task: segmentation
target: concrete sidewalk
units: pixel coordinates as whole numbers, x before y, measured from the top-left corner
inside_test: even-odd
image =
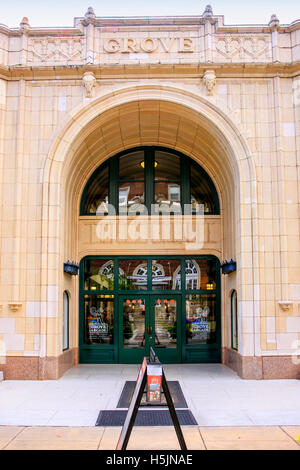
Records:
[[[120,433],[121,428],[83,427],[30,427],[0,426],[0,450],[114,450]],[[240,427],[210,427],[184,426],[183,430],[188,450],[300,450],[300,444],[296,441],[300,433],[300,426]],[[170,427],[137,427],[133,429],[127,450],[178,450],[179,448],[174,429]]]
[[[189,408],[193,414],[199,426],[206,427],[296,426],[300,425],[300,380],[243,380],[232,370],[221,364],[180,364],[163,366],[168,380],[178,380],[180,384]],[[47,381],[5,381],[0,383],[0,425],[17,426],[37,426],[94,427],[100,410],[115,410],[126,380],[136,380],[140,366],[115,364],[89,365],[81,364],[69,370],[59,380]]]

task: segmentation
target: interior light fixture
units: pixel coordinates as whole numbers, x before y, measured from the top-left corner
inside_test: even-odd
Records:
[[[143,169],[145,166],[145,162],[143,161],[141,161],[140,164],[142,167]],[[155,169],[158,165],[158,163],[156,160],[154,163],[154,164]]]

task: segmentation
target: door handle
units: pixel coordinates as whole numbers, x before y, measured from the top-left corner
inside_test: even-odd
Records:
[[[152,332],[152,327],[150,327],[152,326],[148,327],[148,334],[150,334],[151,336]]]

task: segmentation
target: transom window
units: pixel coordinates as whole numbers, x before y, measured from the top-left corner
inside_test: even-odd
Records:
[[[203,205],[204,214],[219,214],[219,199],[214,185],[208,174],[195,162],[190,158],[176,151],[159,147],[143,147],[126,151],[111,158],[97,169],[90,178],[83,192],[80,211],[81,215],[98,215],[109,214],[109,207],[113,208],[113,213],[120,215],[140,214],[187,213],[196,213],[198,206]]]

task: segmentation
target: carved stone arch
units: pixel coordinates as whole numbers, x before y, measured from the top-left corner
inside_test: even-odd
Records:
[[[43,236],[47,239],[60,240],[59,257],[61,263],[65,256],[77,258],[76,230],[68,230],[76,223],[79,211],[80,192],[88,178],[98,164],[121,151],[136,146],[162,144],[186,154],[202,165],[214,182],[220,198],[223,228],[231,234],[224,237],[222,253],[216,254],[223,259],[234,256],[237,260],[237,280],[241,308],[245,298],[245,309],[259,315],[259,279],[257,239],[257,206],[255,166],[247,142],[247,138],[227,115],[213,103],[202,97],[178,87],[160,85],[156,83],[131,87],[125,86],[107,94],[103,94],[91,100],[89,104],[75,109],[69,114],[67,123],[62,128],[58,129],[50,149],[44,170],[43,193]],[[164,117],[155,121],[163,126],[161,130],[157,130],[152,120],[138,121],[146,127],[143,133],[137,123],[131,132],[122,132],[122,125],[127,122],[135,122],[131,118],[141,119],[141,112]],[[51,269],[46,255],[43,260],[46,277],[59,286],[61,274],[59,267],[54,273]],[[250,271],[253,290],[251,295],[244,293]],[[99,140],[94,142],[89,136],[98,134]],[[253,341],[258,355],[260,351],[257,342]],[[43,289],[42,300],[47,301],[47,295]],[[250,355],[255,352],[249,350],[240,353]],[[147,121],[152,123],[152,128],[147,128]],[[55,200],[50,209],[49,199]],[[110,139],[109,132],[113,132],[114,139]],[[191,129],[196,131],[190,136]],[[253,333],[257,334],[258,325]]]

